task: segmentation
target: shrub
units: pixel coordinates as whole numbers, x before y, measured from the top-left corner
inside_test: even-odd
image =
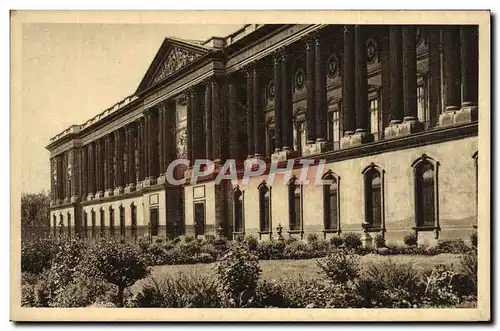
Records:
[[[310,234],[309,233],[307,237],[307,241],[310,245],[311,244],[318,242],[318,235],[315,233],[311,233]]]
[[[52,300],[55,295],[56,288],[54,282],[52,273],[49,269],[45,269],[39,276],[38,280],[34,286],[33,290],[34,302],[34,307],[49,307]]]
[[[411,233],[406,235],[405,235],[403,239],[404,244],[410,246],[416,246],[417,244],[417,237],[415,233]]]
[[[189,243],[193,241],[194,241],[195,238],[192,236],[186,236],[184,237],[184,241],[185,243]]]
[[[342,251],[334,251],[329,255],[325,258],[317,261],[317,265],[322,271],[329,280],[334,283],[346,284],[347,282],[355,280],[358,274],[359,259],[355,256],[349,255]]]
[[[137,242],[138,245],[142,252],[147,252],[150,245],[149,239],[143,238],[145,237],[140,237]]]
[[[330,238],[330,243],[332,247],[338,248],[342,246],[343,244],[343,238],[341,236],[337,236],[337,235]]]
[[[214,279],[205,275],[188,275],[181,273],[175,276],[177,277],[167,276],[160,279],[153,277],[149,277],[143,285],[141,290],[131,301],[131,307],[149,307],[172,308],[212,308],[220,306],[220,301],[217,290],[216,284]]]
[[[297,279],[282,281],[278,289],[281,293],[276,293],[275,296],[283,296],[283,304],[287,304],[289,308],[322,308],[330,306],[332,295],[332,285],[324,281],[316,279],[308,279],[300,278]]]
[[[251,235],[247,237],[245,241],[247,246],[250,251],[255,252],[259,249],[258,248],[259,242],[257,238]]]
[[[228,250],[229,246],[227,239],[222,237],[218,237],[220,238],[216,238],[214,242],[214,246],[218,256],[222,256]]]
[[[471,245],[476,248],[477,248],[477,244],[478,234],[476,229],[474,229],[471,233],[470,237]]]
[[[459,276],[462,281],[458,284],[461,286],[455,286],[456,290],[461,293],[466,295],[468,294],[473,295],[477,295],[477,272],[478,266],[477,255],[477,251],[474,250],[463,255],[460,260],[459,269]]]
[[[126,242],[106,241],[102,241],[94,246],[90,255],[92,258],[92,262],[102,278],[112,284],[116,285],[118,289],[117,297],[119,306],[123,306],[123,298],[124,290],[149,274],[149,270],[145,261],[138,250],[132,245]]]
[[[72,238],[64,238],[57,241],[55,248],[55,253],[53,259],[51,268],[54,284],[57,289],[63,288],[73,280],[76,267],[81,263],[86,255],[86,252],[88,247],[86,242],[80,239]]]
[[[259,243],[258,250],[258,254],[260,259],[267,260],[275,260],[282,259],[285,248],[285,243],[281,241],[277,240],[279,241],[269,240],[271,241],[263,241]]]
[[[266,308],[270,307],[287,308],[291,307],[291,303],[289,302],[289,298],[281,282],[275,280],[269,281],[264,280],[259,282],[256,291],[256,295],[255,306],[258,307]]]
[[[286,259],[306,259],[311,257],[312,255],[307,244],[301,241],[296,241],[284,247],[283,256]]]
[[[328,241],[324,240],[319,240],[310,244],[311,256],[312,257],[325,257],[327,254],[329,249],[329,245]]]
[[[218,290],[226,305],[233,307],[244,307],[250,304],[254,299],[258,281],[260,276],[261,270],[257,256],[247,250],[241,245],[237,245],[226,253],[216,265]]]
[[[380,233],[377,233],[374,237],[374,243],[376,248],[382,248],[386,246],[384,235]]]
[[[435,249],[439,253],[443,253],[462,254],[467,252],[471,250],[471,249],[462,239],[458,239],[456,240],[439,240],[437,245]]]
[[[359,233],[346,233],[343,237],[343,243],[346,248],[354,250],[362,246],[362,244],[361,237]]]
[[[41,273],[44,269],[50,268],[53,256],[55,252],[56,241],[52,239],[39,239],[34,241],[22,242],[21,253],[21,272],[28,272],[37,274]]]
[[[291,245],[293,243],[298,241],[299,240],[295,237],[291,236],[287,238],[284,241],[285,245]]]

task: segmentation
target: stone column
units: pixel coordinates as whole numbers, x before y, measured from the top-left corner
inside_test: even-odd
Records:
[[[212,125],[212,142],[213,150],[212,154],[214,163],[220,163],[222,158],[222,145],[221,128],[221,124],[223,119],[222,114],[222,109],[220,100],[221,90],[220,83],[217,79],[212,82],[212,112],[213,116]]]
[[[174,121],[172,118],[172,114],[176,115],[175,114],[175,110],[171,109],[173,102],[169,100],[162,103],[162,107],[164,108],[163,127],[163,146],[162,144],[163,152],[163,164],[161,169],[161,173],[165,175],[169,164],[176,157],[172,155],[171,149],[175,149],[175,141],[173,137],[172,129]]]
[[[152,165],[154,161],[152,158],[152,127],[151,122],[152,122],[151,118],[152,116],[151,109],[145,110],[145,126],[144,135],[146,155],[145,162],[145,185],[148,186],[150,185],[152,178]]]
[[[130,192],[134,191],[135,187],[136,178],[136,174],[135,167],[136,169],[135,158],[135,147],[134,145],[135,135],[137,131],[134,124],[129,124],[126,128],[126,134],[127,156],[127,174],[128,176],[127,181],[127,185],[124,192]]]
[[[88,145],[84,145],[81,149],[81,197],[82,201],[85,201],[89,192],[88,185]]]
[[[239,122],[237,110],[237,104],[236,87],[234,82],[230,81],[228,85],[228,91],[229,107],[228,111],[229,123],[229,158],[235,159],[239,159],[241,149],[238,138],[239,138],[239,129],[238,124]]]
[[[80,157],[80,148],[73,148],[68,151],[68,166],[70,167],[68,170],[68,176],[71,181],[68,186],[69,188],[68,196],[71,198],[71,202],[75,202],[79,201],[80,192],[79,191],[79,176],[81,169],[81,164],[79,163]]]
[[[460,36],[460,28],[456,26],[447,26],[443,28],[443,51],[444,63],[445,85],[445,106],[447,111],[454,111],[460,109],[461,99],[461,83],[460,42],[459,44]]]
[[[114,143],[115,163],[115,190],[114,194],[116,195],[124,193],[125,182],[124,173],[124,139],[125,141],[124,133],[124,129],[120,128],[114,132],[114,139],[115,145]],[[127,157],[128,164],[130,161],[128,157]]]
[[[105,196],[112,196],[114,188],[114,163],[113,159],[114,151],[114,146],[112,133],[105,136],[105,156],[106,154],[105,162],[105,166],[106,170],[105,175]]]
[[[461,77],[461,63],[460,40],[460,27],[451,25],[442,28],[443,56],[444,91],[444,106],[445,110],[439,117],[439,126],[445,126],[457,124],[457,118],[456,113],[460,110],[461,102],[461,90],[462,86]]]
[[[56,155],[56,190],[57,194],[56,196],[58,203],[61,203],[64,198],[63,174],[63,164],[62,155],[58,155],[57,157]]]
[[[211,82],[212,81],[208,80],[205,85],[205,100],[204,104],[205,110],[204,114],[205,120],[205,130],[206,148],[205,155],[207,159],[211,160],[213,155],[212,136],[212,91]]]
[[[461,26],[462,62],[462,70],[461,74],[462,78],[462,107],[473,107],[477,106],[478,100],[478,67],[479,63],[478,39],[478,31],[477,26]]]
[[[367,76],[366,47],[366,42],[362,28],[357,24],[354,29],[355,39],[355,85],[356,107],[356,132],[360,132],[362,133],[367,132],[368,124],[368,99]]]
[[[193,91],[192,102],[192,151],[193,159],[200,159],[204,157],[205,151],[204,127],[203,120],[203,114],[204,112],[201,107],[200,92],[198,87],[195,87]]]
[[[390,29],[390,90],[391,99],[390,108],[391,113],[390,120],[390,124],[398,124],[402,122],[403,116],[403,88],[402,51],[402,35],[401,26],[391,26]]]
[[[96,161],[96,169],[97,189],[96,198],[102,198],[104,195],[104,170],[105,172],[104,163],[104,139],[100,137],[97,141]]]
[[[246,115],[246,121],[247,143],[247,148],[248,154],[247,158],[252,158],[254,155],[254,125],[253,92],[253,68],[249,67],[246,71]]]
[[[441,93],[441,53],[440,49],[441,45],[441,28],[437,26],[432,26],[428,28],[429,36],[429,90],[430,123],[430,127],[435,127],[438,121],[439,116],[442,112]]]
[[[145,152],[143,147],[144,143],[143,134],[144,136],[144,121],[145,121],[144,117],[141,117],[141,118],[137,120],[137,143],[136,147],[138,156],[137,161],[138,159],[138,166],[137,164],[138,172],[138,183],[143,181],[145,176],[144,167],[144,160],[143,156]]]
[[[417,119],[417,74],[416,61],[416,35],[415,26],[404,26],[403,30],[403,86],[404,112],[404,121],[413,121]]]
[[[293,80],[291,72],[291,55],[287,49],[282,52],[282,93],[281,91],[282,99],[282,113],[283,151],[293,151],[293,115],[292,92],[292,84]]]
[[[326,104],[327,100],[326,89],[326,73],[324,69],[323,53],[322,48],[321,39],[319,33],[315,37],[315,88],[316,92],[315,94],[316,98],[315,102],[316,110],[316,142],[322,142],[326,141],[327,121],[327,113]]]
[[[158,106],[158,119],[157,128],[158,150],[157,152],[158,156],[158,171],[159,181],[162,176],[164,172],[163,168],[164,166],[164,149],[163,147],[165,142],[164,141],[164,131],[165,111],[165,107],[164,107],[161,102]]]
[[[352,25],[346,25],[343,32],[344,42],[344,52],[342,70],[342,116],[344,132],[345,139],[341,138],[341,147],[349,147],[349,136],[353,134],[356,127],[355,104],[354,81],[354,69],[355,65],[354,46],[354,30]]]
[[[53,157],[51,157],[49,163],[50,161],[50,204],[51,206],[56,204],[56,197],[55,186],[56,180],[54,177],[56,165],[55,167],[55,161]]]
[[[307,101],[307,144],[313,144],[316,139],[316,127],[315,104],[315,58],[315,47],[313,38],[308,38],[306,41],[306,79]]]
[[[265,123],[265,117],[262,106],[263,102],[263,96],[260,81],[260,74],[259,70],[256,64],[253,69],[253,107],[254,129],[254,157],[260,157],[265,155],[265,129],[264,131]]]
[[[94,195],[96,191],[95,186],[95,171],[94,173],[95,167],[95,142],[91,142],[87,144],[87,156],[88,164],[87,171],[88,183],[88,187],[87,192],[88,190],[87,200],[90,200],[94,198]]]
[[[187,109],[186,113],[187,121],[186,119],[187,124],[186,133],[186,150],[187,158],[191,164],[193,159],[192,150],[192,100],[193,92],[192,88],[189,88],[186,92],[186,97]]]
[[[282,129],[283,125],[282,120],[282,78],[281,55],[278,51],[274,56],[274,82],[275,86],[274,91],[275,123],[275,151],[281,151],[283,146],[283,142],[282,137],[283,131]]]

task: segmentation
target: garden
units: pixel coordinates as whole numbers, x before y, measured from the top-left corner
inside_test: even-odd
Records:
[[[311,233],[305,241],[289,238],[285,240],[261,241],[251,236],[232,241],[219,238],[196,239],[185,235],[171,240],[140,240],[136,243],[107,239],[92,243],[74,237],[40,239],[22,244],[21,268],[22,307],[158,307],[181,308],[239,307],[254,308],[414,308],[443,307],[477,307],[477,234],[473,232],[469,243],[459,240],[441,240],[433,247],[418,245],[413,235],[405,236],[405,245],[385,245],[383,238],[377,237],[373,248],[363,248],[358,234],[348,233],[325,240]]]

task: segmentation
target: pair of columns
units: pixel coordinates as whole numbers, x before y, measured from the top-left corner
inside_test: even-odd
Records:
[[[187,111],[187,157],[191,162],[197,159],[205,158],[213,160],[216,163],[220,163],[223,157],[223,127],[225,118],[221,101],[222,95],[222,82],[218,79],[210,79],[205,82],[203,92],[201,86],[194,86],[186,91]]]
[[[79,150],[73,148],[62,153],[56,156],[51,159],[51,174],[52,178],[51,183],[52,201],[63,201],[68,202],[74,200],[79,195],[78,174],[78,168],[76,165],[77,161],[76,152]]]
[[[246,112],[246,123],[248,158],[257,157],[255,158],[262,157],[265,153],[265,117],[263,109],[263,95],[261,85],[261,73],[257,65],[254,62],[246,71],[246,93],[247,97]]]

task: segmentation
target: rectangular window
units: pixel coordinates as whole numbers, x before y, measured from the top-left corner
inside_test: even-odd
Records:
[[[205,204],[202,200],[201,202],[195,202],[194,205],[194,210],[195,234],[196,236],[200,235],[204,235],[205,231]]]
[[[92,239],[95,239],[96,237],[96,217],[95,212],[93,209],[91,212],[91,217],[92,227],[91,231]]]
[[[53,215],[53,234],[55,238],[57,234],[56,230],[57,228],[57,220],[56,215]]]
[[[105,237],[105,213],[103,209],[101,209],[100,212],[100,223],[101,231],[100,229],[101,235],[101,237]]]
[[[334,113],[333,111],[333,140],[335,148],[336,149],[338,149],[340,145],[340,124],[339,111],[335,111]]]
[[[370,101],[370,131],[374,136],[375,140],[376,139],[378,138],[379,128],[379,104],[378,99],[375,99]]]
[[[110,236],[113,237],[115,233],[115,224],[114,213],[114,209],[110,209],[109,211],[110,219],[109,221],[110,225]]]
[[[158,236],[159,220],[159,209],[157,208],[151,208],[150,211],[150,222],[151,232],[151,236]]]
[[[60,236],[62,236],[63,235],[64,225],[63,215],[61,213],[60,215],[60,224],[59,222],[60,230]]]
[[[263,232],[270,232],[270,192],[268,187],[267,186],[263,186],[259,188],[260,220],[260,231]]]
[[[240,198],[234,200],[235,205],[234,209],[235,213],[235,218],[234,222],[235,224],[235,228],[234,232],[242,233],[243,231],[243,202],[241,198],[240,196]]]
[[[290,231],[297,231],[301,230],[301,219],[302,221],[301,212],[301,195],[300,186],[293,186],[289,188],[290,192]]]
[[[372,189],[372,206],[373,210],[372,217],[372,226],[375,228],[381,228],[381,191],[380,186],[373,186]]]
[[[123,207],[120,207],[120,236],[125,237],[125,211]]]
[[[137,216],[136,207],[135,205],[131,205],[131,214],[132,232],[132,236],[135,238],[137,235]]]
[[[68,213],[67,215],[68,223],[68,236],[71,236],[71,225],[72,227],[71,220],[71,214]]]
[[[88,223],[87,214],[85,211],[83,214],[83,235],[86,239],[87,238],[88,230]]]

